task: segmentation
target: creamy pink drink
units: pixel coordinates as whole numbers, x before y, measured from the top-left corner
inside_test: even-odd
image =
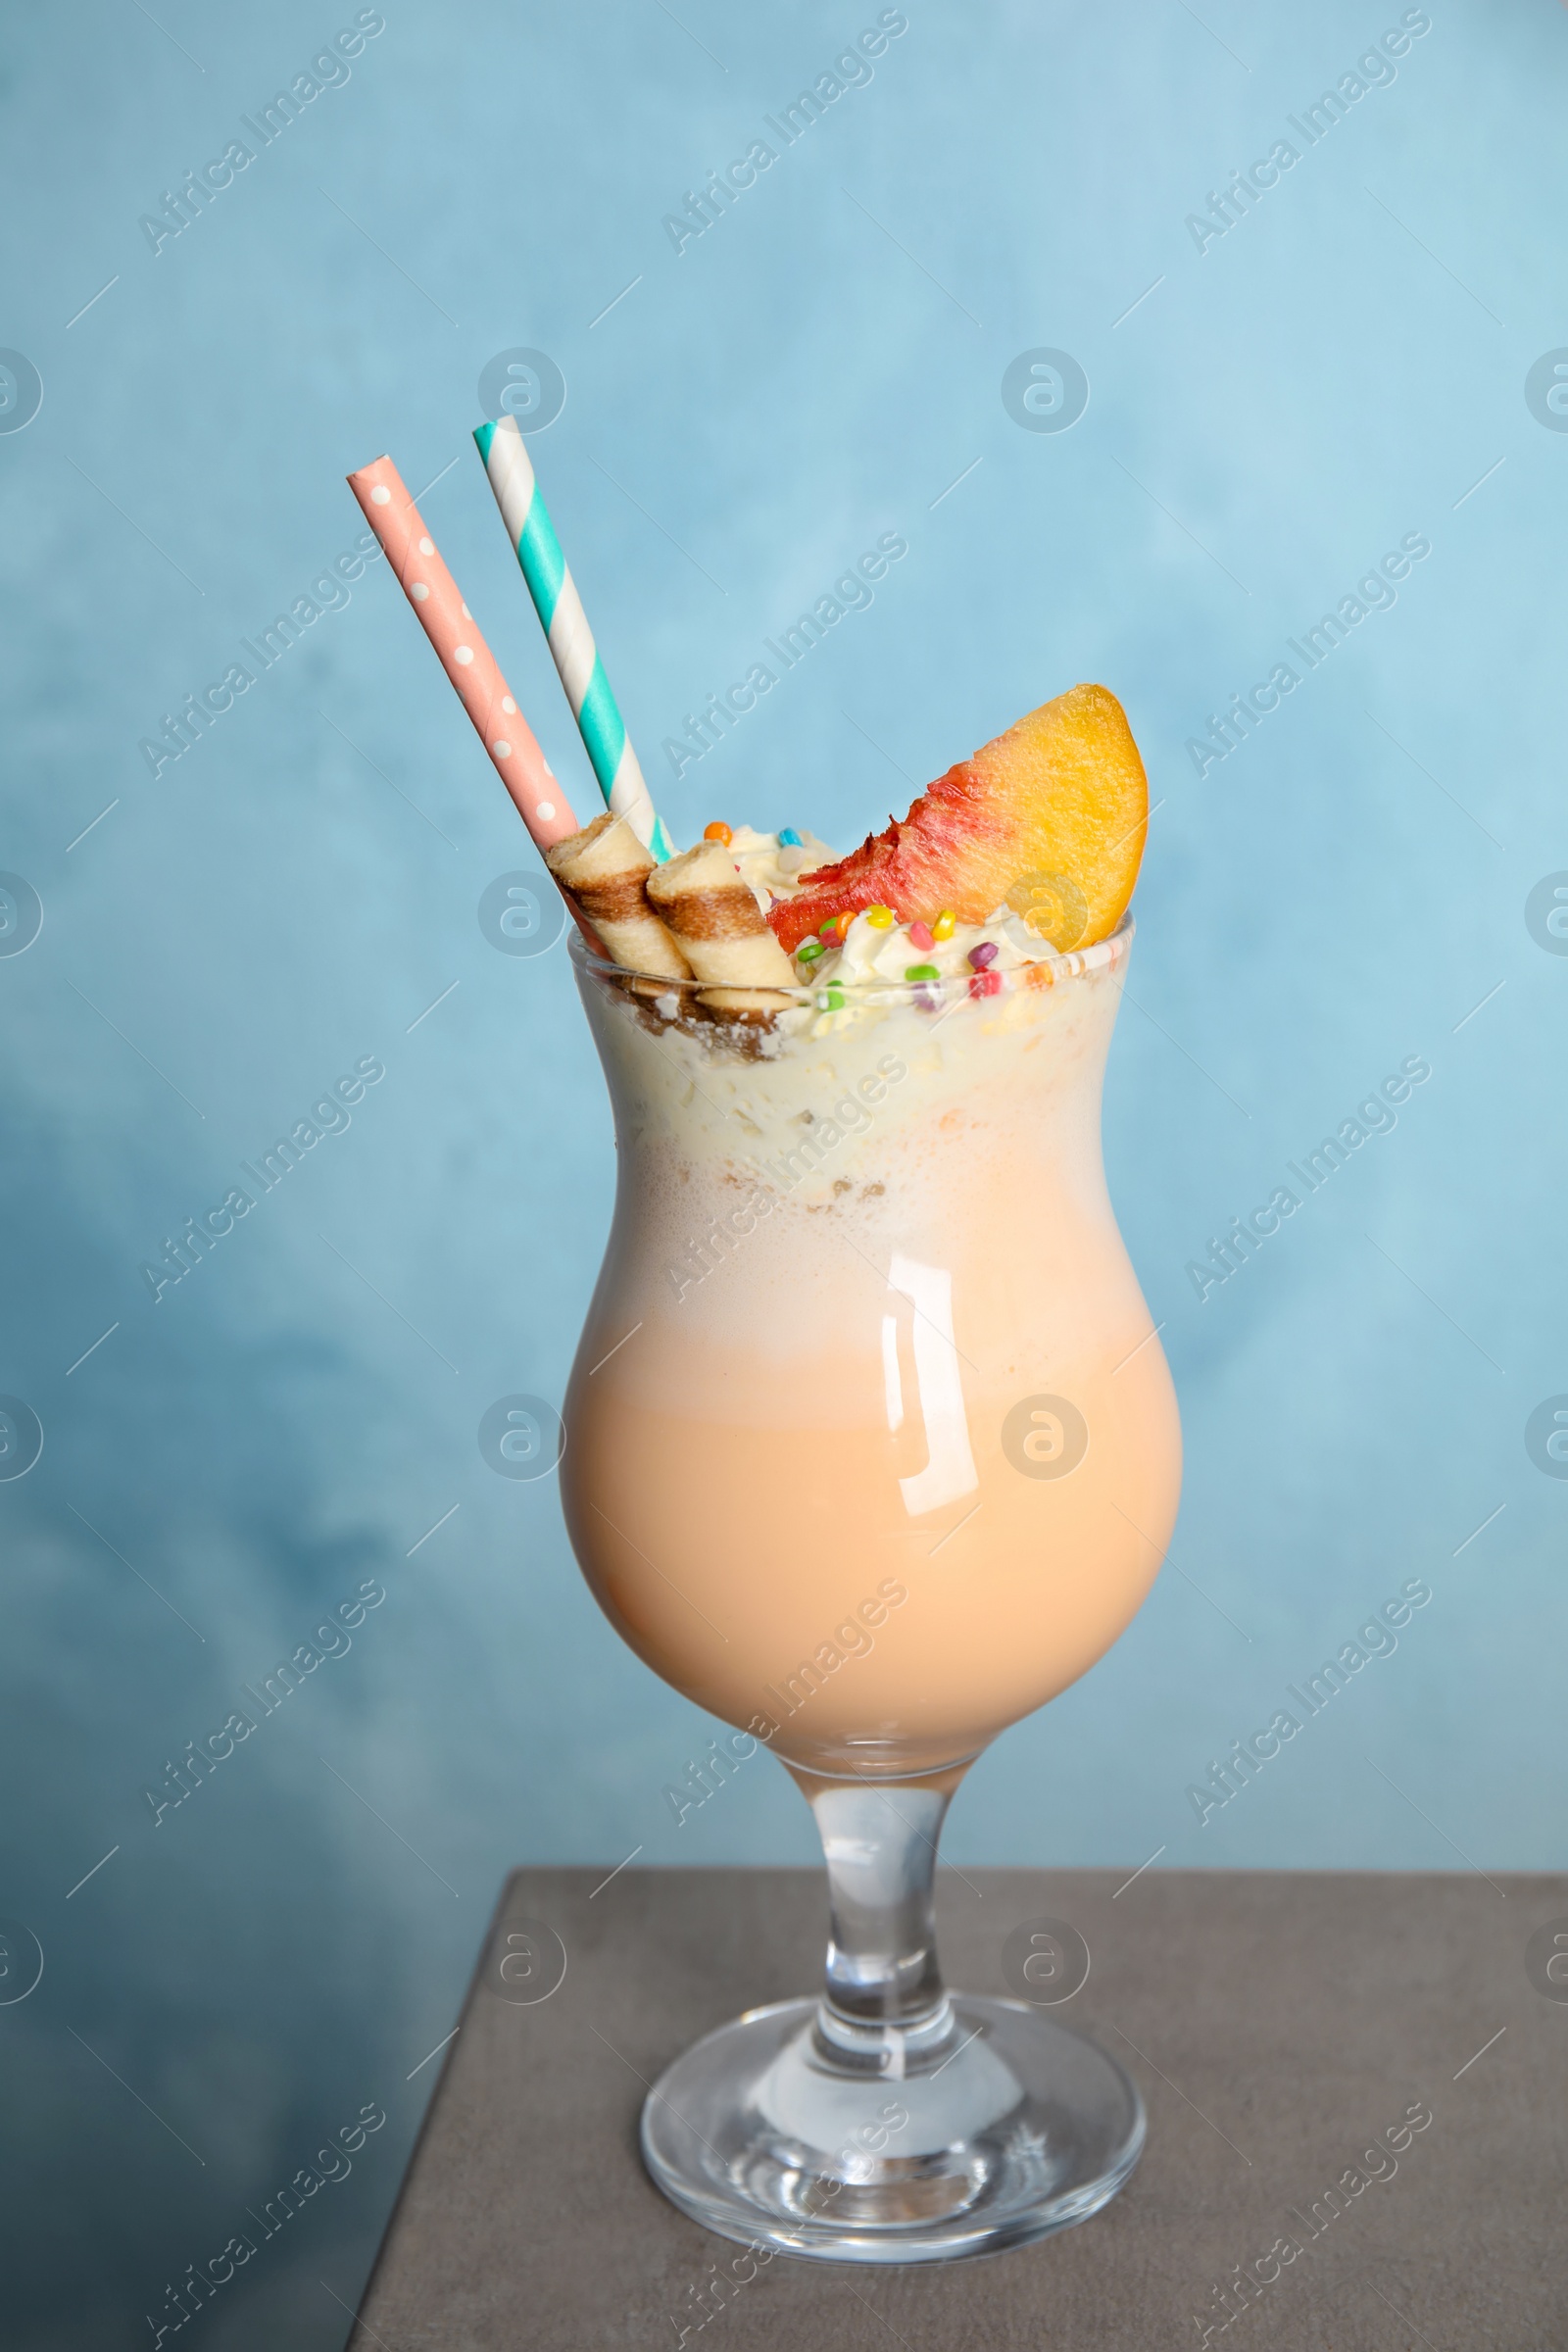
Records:
[[[569,1533],[591,1586],[617,1631],[655,1670],[692,1699],[815,1774],[906,1777],[961,1761],[1078,1677],[1113,1642],[1140,1605],[1169,1544],[1180,1482],[1180,1436],[1172,1383],[1107,1200],[1100,1149],[1101,1083],[1132,935],[1130,921],[1102,945],[1012,971],[1003,994],[973,995],[969,981],[865,991],[830,1013],[811,990],[764,1029],[707,1020],[691,988],[649,1002],[577,954],[580,981],[614,1103],[620,1168],[613,1231],[568,1390],[562,1480]]]
[[[588,919],[615,926],[647,909],[663,961],[623,970],[570,948],[614,1109],[620,1164],[613,1228],[565,1402],[563,1500],[578,1558],[612,1623],[656,1672],[733,1726],[731,1753],[763,1740],[795,1774],[823,1839],[830,1927],[822,1996],[754,2008],[676,2055],[648,2092],[640,2134],[651,2177],[679,2207],[721,2234],[818,2259],[908,2264],[1020,2244],[1097,2212],[1136,2165],[1147,2128],[1136,2087],[1116,2061],[1046,2010],[1068,1994],[1069,1947],[1049,1919],[1000,1925],[996,1963],[1012,1998],[946,1990],[934,1947],[933,1875],[944,1811],[975,1754],[1100,1658],[1136,1612],[1170,1541],[1181,1469],[1176,1400],[1104,1189],[1099,1132],[1102,1083],[1132,936],[1127,913],[1147,819],[1147,781],[1122,710],[1105,689],[1084,685],[1045,706],[932,784],[908,815],[842,860],[794,827],[769,835],[720,824],[658,867],[608,819],[578,837]]]

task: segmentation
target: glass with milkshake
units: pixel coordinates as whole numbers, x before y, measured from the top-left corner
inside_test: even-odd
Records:
[[[731,1753],[770,1746],[811,1803],[826,1860],[831,1930],[822,1994],[749,2012],[676,2058],[646,2101],[641,2143],[653,2179],[678,2206],[723,2235],[833,2261],[923,2262],[1017,2244],[1087,2217],[1112,2197],[1141,2152],[1144,2112],[1126,2074],[1092,2042],[1023,2002],[947,1992],[935,1957],[931,1886],[943,1815],[969,1763],[994,1737],[1081,1676],[1127,1626],[1162,1559],[1176,1514],[1181,1449],[1172,1384],[1108,1204],[1099,1142],[1102,1079],[1132,939],[1130,905],[1147,831],[1147,778],[1121,706],[1103,686],[1075,686],[945,772],[907,813],[845,859],[794,827],[766,834],[718,822],[677,856],[652,803],[514,417],[474,436],[607,808],[582,828],[389,456],[349,476],[356,498],[499,776],[577,918],[570,952],[614,1110],[620,1163],[613,1225],[564,1404],[564,1506],[578,1559],[611,1623],[659,1675],[729,1725]]]
[[[1180,1434],[1170,1377],[1108,1204],[1099,1141],[1102,1079],[1132,939],[1129,902],[1147,821],[1143,768],[1114,697],[1079,687],[948,773],[892,832],[842,862],[808,836],[713,825],[698,848],[660,865],[611,814],[545,853],[605,954],[574,938],[572,959],[613,1105],[620,1166],[612,1230],[564,1405],[564,1507],[578,1559],[611,1623],[656,1673],[732,1727],[731,1753],[770,1746],[812,1804],[826,1857],[832,1928],[823,1994],[750,2013],[678,2058],[646,2104],[642,2145],[654,2179],[684,2209],[720,2233],[830,2259],[907,2263],[1016,2244],[1085,2217],[1111,2196],[1138,2158],[1145,2123],[1133,2084],[1097,2046],[1023,2003],[947,1993],[935,1958],[930,1896],[940,1823],[966,1767],[994,1737],[1074,1681],[1112,1643],[1141,1604],[1170,1540],[1180,1480]]]

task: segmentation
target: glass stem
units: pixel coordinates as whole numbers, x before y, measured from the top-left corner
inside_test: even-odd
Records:
[[[907,2056],[947,2041],[953,2022],[936,1952],[932,1892],[938,1841],[946,1812],[968,1761],[939,1773],[888,1784],[821,1776],[791,1767],[812,1809],[826,1861],[831,1926],[824,1993],[817,2020],[818,2047],[832,2062],[882,2074],[901,2076]]]

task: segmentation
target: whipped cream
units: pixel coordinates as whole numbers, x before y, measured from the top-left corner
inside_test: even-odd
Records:
[[[746,824],[734,828],[727,846],[739,872],[753,891],[764,915],[775,900],[797,896],[806,877],[823,866],[836,862],[837,853],[808,830],[796,829],[798,840],[784,843],[778,833],[761,833]]]
[[[981,924],[956,924],[950,936],[923,948],[914,941],[910,922],[874,923],[863,910],[823,955],[793,957],[797,984],[817,991],[813,1004],[781,1010],[776,1026],[785,1033],[804,1029],[818,1038],[856,1024],[868,1010],[865,997],[845,999],[846,990],[872,991],[880,984],[906,985],[912,969],[919,969],[934,988],[954,979],[975,980],[982,971],[994,976],[983,991],[989,996],[1009,989],[1008,975],[1022,967],[1059,961],[1062,953],[1004,903]],[[838,853],[809,831],[795,828],[791,840],[742,824],[732,830],[728,852],[764,914],[777,902],[795,897],[817,869],[837,861]],[[994,951],[976,966],[971,953],[982,946]]]
[[[923,950],[910,939],[910,924],[874,925],[863,912],[856,917],[841,945],[798,967],[802,980],[843,985],[877,980],[903,982],[910,965],[935,966],[940,978],[958,976],[973,969],[968,956],[975,947],[989,943],[998,951],[989,967],[999,971],[1054,957],[1058,952],[1003,904],[980,925],[956,925],[951,937]],[[738,870],[753,891],[764,914],[775,901],[796,897],[808,879],[821,867],[838,862],[838,853],[808,830],[796,829],[799,839],[783,842],[779,833],[764,833],[745,824],[734,828],[727,846]]]
[[[873,925],[865,912],[858,914],[843,937],[843,945],[803,966],[796,960],[803,977],[815,983],[849,985],[879,981],[903,983],[914,967],[943,979],[968,975],[976,969],[970,959],[972,950],[989,943],[997,951],[985,967],[1003,973],[1019,965],[1054,959],[1058,952],[1004,904],[981,925],[956,924],[948,939],[937,939],[929,949],[914,944],[910,924]]]

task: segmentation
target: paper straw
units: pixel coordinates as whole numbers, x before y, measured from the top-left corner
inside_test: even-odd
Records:
[[[384,456],[346,477],[371,528],[532,838],[541,851],[579,830],[577,819],[421,519],[391,458]]]
[[[544,501],[516,418],[509,415],[497,423],[482,423],[473,436],[608,808],[626,817],[634,833],[661,863],[672,857],[674,845],[655,808]]]

